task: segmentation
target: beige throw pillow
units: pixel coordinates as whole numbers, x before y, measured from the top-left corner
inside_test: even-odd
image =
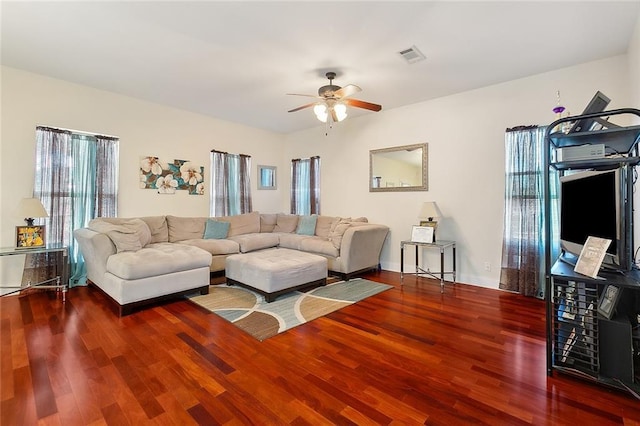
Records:
[[[99,232],[107,234],[116,246],[117,252],[126,251],[131,251],[138,250],[151,242],[151,232],[147,224],[142,220],[138,218],[132,219],[123,219],[109,218],[114,220],[94,219],[89,224],[90,229]]]
[[[335,224],[332,228],[329,235],[329,239],[333,244],[336,249],[340,249],[341,244],[343,236],[346,231],[351,225],[351,224],[349,219],[341,219],[335,222]]]
[[[137,251],[143,248],[139,238],[135,230],[123,228],[124,229],[114,230],[108,231],[107,234],[112,241],[116,247],[117,253],[129,251]]]
[[[319,215],[317,219],[315,234],[320,237],[324,238],[328,238],[331,230],[337,223],[340,219],[336,217],[326,216]]]

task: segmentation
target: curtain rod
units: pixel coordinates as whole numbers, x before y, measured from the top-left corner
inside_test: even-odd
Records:
[[[67,133],[71,133],[89,136],[114,139],[120,140],[118,136],[106,135],[97,133],[93,133],[85,131],[55,127],[43,125],[38,125],[35,129],[40,129]]]
[[[512,132],[526,130],[536,129],[541,126],[537,125],[519,125],[521,126],[517,126],[510,128],[506,128],[505,132]]]
[[[305,158],[302,159],[300,158],[290,160],[293,161],[291,162],[295,161],[310,160],[318,158],[320,158],[320,156],[311,156],[313,157]]]
[[[209,152],[214,153],[224,154],[231,155],[237,155],[241,157],[247,157],[251,158],[251,156],[250,155],[239,153],[241,154],[229,154],[228,152],[220,151],[213,149]]]

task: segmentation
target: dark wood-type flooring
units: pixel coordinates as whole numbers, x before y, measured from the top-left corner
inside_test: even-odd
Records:
[[[401,288],[399,273],[383,272],[368,274],[367,278],[396,286],[392,289],[260,343],[221,318],[184,300],[163,304],[123,318],[115,317],[99,290],[88,288],[71,288],[65,303],[52,291],[32,291],[27,295],[0,298],[1,344],[1,425],[58,424],[62,425],[225,424],[408,424],[575,425],[640,424],[640,402],[622,391],[604,388],[564,375],[546,376],[544,303],[539,300],[463,284],[448,284],[442,296],[435,281],[407,276]]]

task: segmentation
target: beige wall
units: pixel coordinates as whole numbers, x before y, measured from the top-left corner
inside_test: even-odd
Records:
[[[203,216],[209,214],[209,195],[195,196],[179,190],[175,195],[159,195],[154,190],[139,189],[139,161],[141,156],[154,155],[167,160],[190,160],[205,167],[205,182],[210,176],[210,150],[215,149],[235,153],[252,155],[252,190],[255,209],[272,212],[277,210],[281,204],[280,199],[287,190],[282,184],[277,191],[257,191],[257,165],[275,165],[282,169],[282,135],[252,128],[107,92],[65,82],[10,68],[2,67],[2,87],[1,172],[0,242],[5,246],[13,244],[13,227],[23,221],[15,215],[14,205],[19,199],[31,195],[34,176],[33,168],[36,125],[45,125],[118,136],[120,140],[119,185],[119,216],[131,216],[168,214],[190,216]]]
[[[574,114],[580,113],[597,89],[612,98],[611,108],[628,106],[631,98],[629,91],[629,62],[626,56],[620,56],[396,109],[350,118],[336,126],[325,136],[324,126],[288,135],[275,134],[5,67],[0,68],[2,85],[0,166],[0,244],[13,245],[14,226],[23,220],[15,216],[14,205],[19,199],[30,195],[33,183],[34,134],[36,125],[46,125],[120,136],[119,215],[124,216],[163,214],[188,215],[208,215],[209,196],[161,195],[138,188],[138,162],[141,154],[192,160],[204,165],[207,180],[209,172],[209,150],[214,149],[253,155],[252,181],[255,210],[268,212],[289,211],[290,159],[321,155],[322,213],[339,216],[368,216],[371,221],[390,225],[391,233],[383,250],[382,266],[386,269],[399,271],[399,243],[410,236],[411,225],[416,224],[419,210],[424,201],[435,200],[444,216],[440,222],[439,237],[458,241],[459,281],[494,288],[498,285],[502,235],[504,179],[504,128],[522,124],[546,124],[554,119],[551,110],[556,102],[556,91],[561,90],[564,105]],[[429,191],[405,193],[387,192],[369,193],[369,149],[429,142]],[[278,191],[256,191],[256,169],[257,164],[278,166]],[[492,266],[490,272],[483,269],[486,261]]]
[[[399,271],[400,267],[400,241],[410,237],[411,226],[418,223],[417,216],[423,201],[436,201],[443,215],[438,231],[440,238],[457,240],[459,281],[498,288],[502,239],[504,178],[504,128],[526,124],[547,124],[555,119],[552,109],[556,104],[556,91],[560,89],[564,105],[574,114],[579,114],[598,89],[612,98],[611,108],[629,106],[627,58],[620,56],[404,107],[349,119],[337,125],[326,137],[322,128],[311,129],[286,136],[285,157],[320,155],[322,160],[322,212],[333,215],[366,216],[372,221],[389,225],[392,231],[383,250],[382,265],[384,269]],[[368,192],[369,150],[423,142],[429,143],[429,192]],[[432,269],[438,270],[438,263],[432,258]],[[491,271],[485,271],[485,261],[491,265]]]
[[[631,80],[630,84],[632,96],[631,101],[632,107],[636,108],[640,108],[640,16],[639,14],[636,24],[634,33],[630,41],[629,49],[627,54],[629,67],[629,75],[631,76]]]

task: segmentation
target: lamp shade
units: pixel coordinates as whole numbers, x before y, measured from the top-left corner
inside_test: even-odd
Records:
[[[33,218],[40,218],[49,216],[47,212],[39,199],[35,198],[24,198],[19,202],[17,211],[20,216],[24,217],[28,224],[32,225],[33,221]]]
[[[441,216],[441,214],[435,202],[431,201],[429,202],[424,202],[418,217],[420,219],[427,219],[431,221]]]

